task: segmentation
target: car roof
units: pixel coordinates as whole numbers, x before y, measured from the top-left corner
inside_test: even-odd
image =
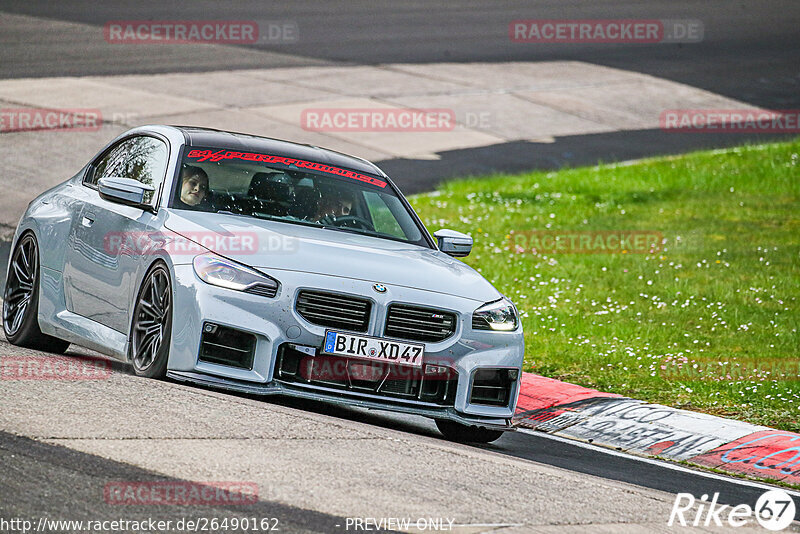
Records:
[[[378,167],[364,159],[311,145],[295,143],[289,141],[246,134],[213,129],[187,126],[173,126],[184,134],[187,145],[225,148],[232,150],[271,154],[317,162],[369,173],[385,177],[386,175]]]

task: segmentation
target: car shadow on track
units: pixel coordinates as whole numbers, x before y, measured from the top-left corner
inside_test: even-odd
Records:
[[[329,402],[280,396],[263,397],[226,392],[227,393],[260,401],[268,405],[276,405],[344,420],[356,422],[400,432],[433,438],[451,443],[437,430],[434,421],[423,416],[402,414],[398,412],[393,412],[346,406]],[[504,451],[502,436],[497,442],[488,444],[460,444],[488,450]]]
[[[235,392],[203,385],[187,384],[166,378],[164,382],[196,389],[210,391],[236,397],[254,400],[269,405],[281,406],[297,410],[360,423],[402,432],[439,439],[446,440],[436,428],[433,421],[427,418],[420,416],[345,406],[329,402],[281,396],[262,396]],[[89,368],[96,372],[120,373],[134,377],[136,376],[130,364],[106,356],[86,348],[72,344],[64,355],[50,353],[14,347],[15,354],[26,358],[40,358],[44,361],[49,358],[71,358],[81,362],[81,368],[85,369]],[[502,451],[504,448],[495,444],[474,444],[479,448]],[[50,370],[52,366],[26,366],[26,369]],[[0,344],[7,342],[0,329]],[[498,442],[502,445],[503,438]]]
[[[273,518],[266,524],[283,532],[333,532],[346,522],[344,518],[279,502],[273,499],[269,488],[242,482],[240,486],[251,491],[244,500],[233,500],[238,494],[219,493],[216,482],[196,482],[171,477],[129,464],[16,435],[0,430],[0,462],[4,467],[0,472],[0,503],[10,505],[15,515],[27,518],[47,516],[46,520],[97,521],[115,520],[122,522],[172,521],[173,527],[157,531],[195,531],[191,528],[175,528],[178,521],[194,520],[200,530],[204,530],[196,518],[215,518],[238,524],[250,520],[253,530],[268,530],[260,518]],[[171,502],[166,487],[173,488],[172,496],[179,496],[181,489],[211,499],[205,500],[194,496],[185,502],[178,498]],[[156,499],[148,499],[150,488],[158,491]],[[68,531],[62,526],[52,526],[52,531]],[[231,528],[231,531],[241,532],[249,529]],[[73,526],[69,531],[85,531]]]

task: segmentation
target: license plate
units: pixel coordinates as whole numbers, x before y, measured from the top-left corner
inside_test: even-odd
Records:
[[[425,344],[406,343],[379,338],[332,331],[326,331],[322,352],[326,354],[379,361],[416,367],[422,367]]]

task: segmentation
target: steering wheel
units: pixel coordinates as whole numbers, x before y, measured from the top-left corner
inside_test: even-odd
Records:
[[[346,215],[347,216],[342,216],[326,218],[335,226],[339,226],[357,228],[370,231],[374,231],[374,227],[369,220],[358,216]]]

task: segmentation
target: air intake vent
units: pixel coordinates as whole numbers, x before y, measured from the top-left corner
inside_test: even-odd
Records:
[[[492,330],[488,322],[482,317],[477,315],[473,315],[472,320],[472,328],[476,330]]]
[[[477,369],[474,374],[470,399],[470,403],[492,406],[505,406],[509,405],[511,390],[517,376],[515,370],[501,369]]]
[[[298,313],[309,322],[316,325],[359,332],[366,332],[368,328],[371,308],[371,302],[367,300],[350,296],[324,292],[310,291],[301,291],[298,295],[295,307]]]
[[[267,297],[271,298],[276,296],[277,291],[277,287],[270,287],[266,285],[261,284],[257,284],[248,288],[244,290],[244,292],[260,296]]]
[[[453,313],[401,304],[392,304],[389,308],[384,332],[385,336],[410,340],[434,342],[441,341],[451,336],[455,331],[456,317]]]
[[[256,342],[256,337],[252,334],[211,323],[204,323],[201,343],[199,360],[201,361],[245,369],[252,369]]]

